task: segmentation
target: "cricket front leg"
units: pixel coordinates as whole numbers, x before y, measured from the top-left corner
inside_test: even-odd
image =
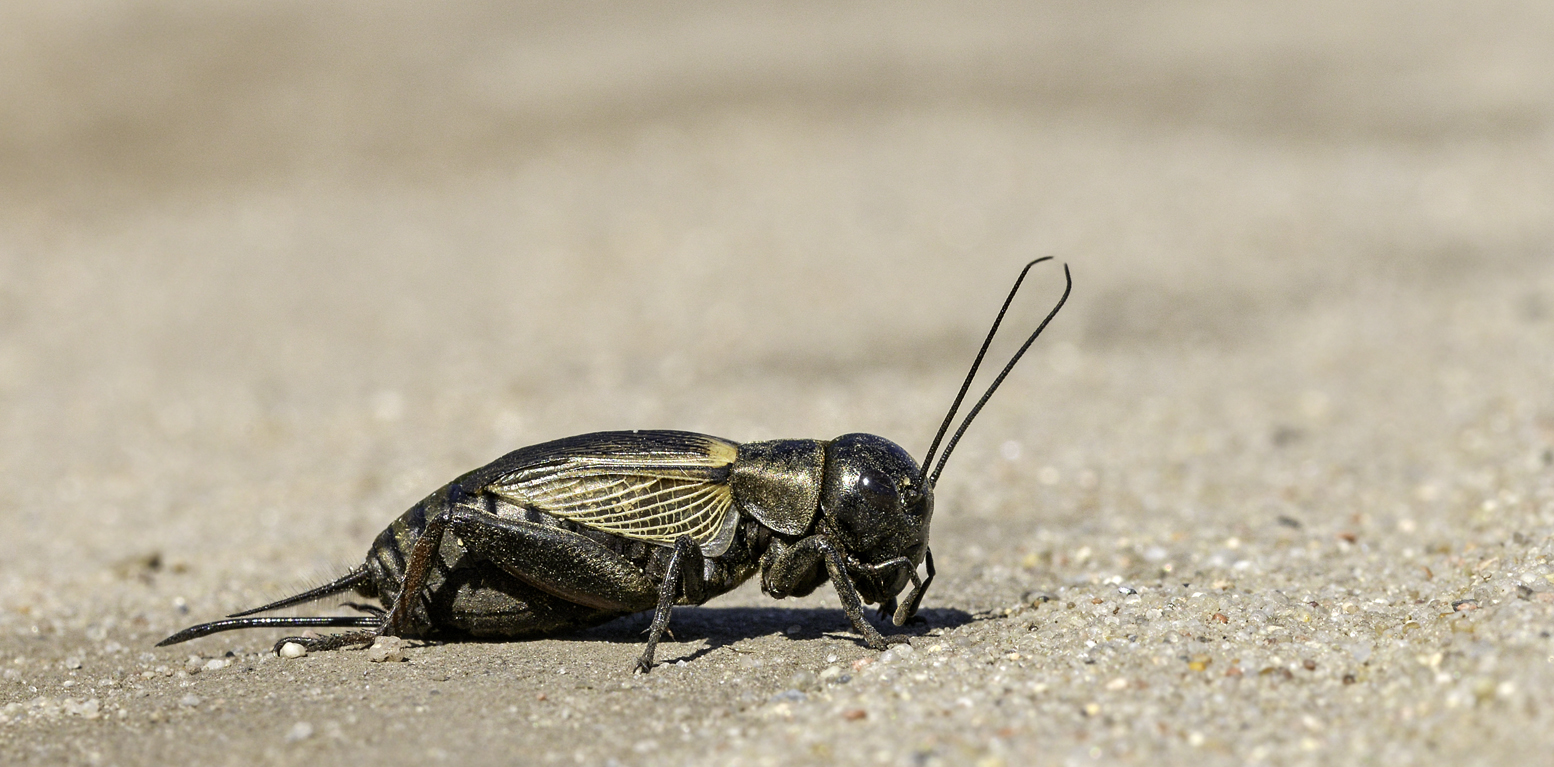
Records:
[[[772,596],[781,598],[795,592],[799,587],[815,577],[815,568],[823,563],[842,604],[842,608],[856,630],[871,649],[883,650],[892,644],[908,642],[910,638],[900,635],[884,636],[865,618],[861,597],[846,570],[844,556],[839,547],[824,536],[817,534],[803,539],[791,546],[779,548],[774,546],[763,563],[763,589]]]

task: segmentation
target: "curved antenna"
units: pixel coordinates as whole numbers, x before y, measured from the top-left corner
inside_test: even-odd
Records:
[[[1072,280],[1066,263],[1064,267],[1066,283],[1065,290],[1061,298],[1031,335],[1011,358],[983,395],[969,412],[947,444],[944,452],[926,482],[926,487],[934,487],[949,456],[967,428],[1023,355],[1044,330],[1066,302],[1072,289]],[[991,340],[1021,283],[1027,271],[1036,264],[1051,258],[1045,256],[1026,265],[994,323],[989,335],[971,368],[970,373],[940,431],[942,435],[970,384]],[[932,449],[923,463],[924,472],[932,454]]]
[[[1026,264],[1018,276],[1010,292],[998,313],[981,347],[972,364],[964,382],[947,413],[921,464],[924,479],[939,444],[947,432],[957,411],[969,389],[984,357],[1009,307],[1029,270],[1035,265],[1054,258],[1049,256],[1036,259]]]

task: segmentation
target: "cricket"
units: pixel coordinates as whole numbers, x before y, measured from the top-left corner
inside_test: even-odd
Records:
[[[1028,272],[1046,256],[1023,266],[920,465],[898,444],[879,436],[854,432],[832,439],[786,439],[741,443],[688,431],[652,430],[590,433],[520,448],[441,487],[403,513],[375,538],[362,564],[330,582],[283,599],[179,631],[158,643],[162,647],[229,630],[273,627],[350,629],[341,633],[281,639],[315,651],[368,647],[380,636],[433,640],[534,638],[593,626],[651,609],[654,616],[636,670],[648,672],[676,605],[700,605],[760,574],[762,592],[774,598],[803,597],[829,580],[852,627],[872,650],[909,640],[906,634],[883,635],[865,615],[864,605],[878,605],[878,616],[901,628],[915,617],[936,571],[928,541],[936,484],[957,443],[1007,376],[1068,300],[1073,280],[1064,264],[1065,290],[944,443],[985,356]],[[360,614],[325,616],[262,616],[258,614],[348,593],[379,603],[346,603]]]

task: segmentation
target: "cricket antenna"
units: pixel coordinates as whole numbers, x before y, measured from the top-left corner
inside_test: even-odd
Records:
[[[944,451],[930,475],[928,468],[940,443],[950,426],[969,389],[982,361],[1025,277],[1034,265],[1053,259],[1049,256],[1033,260],[1024,266],[996,317],[970,369],[962,386],[944,419],[921,465],[924,476],[923,481],[926,488],[934,487],[950,454],[973,420],[1023,355],[1064,305],[1072,290],[1072,281],[1067,264],[1064,265],[1066,287],[1062,297],[1030,336],[1012,357],[979,400],[971,409],[945,447]]]

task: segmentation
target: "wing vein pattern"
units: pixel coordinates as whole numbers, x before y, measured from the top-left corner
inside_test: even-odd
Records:
[[[690,536],[710,557],[724,553],[730,543],[737,518],[728,476],[737,454],[737,445],[717,438],[678,432],[618,432],[587,435],[500,475],[488,487],[489,492],[514,503],[600,531],[668,547],[682,536]]]

